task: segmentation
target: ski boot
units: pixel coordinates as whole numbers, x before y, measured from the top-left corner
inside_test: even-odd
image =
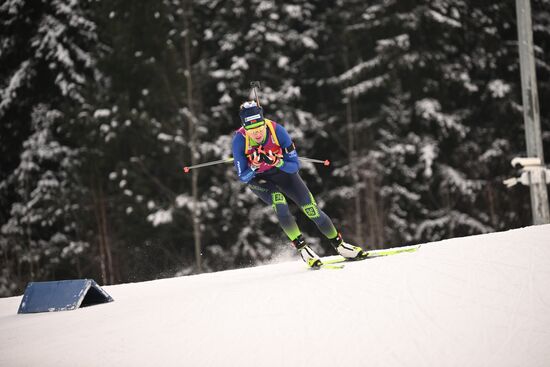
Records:
[[[306,243],[301,234],[296,239],[292,241],[293,245],[300,254],[302,259],[308,266],[308,267],[317,269],[321,267],[322,263],[319,257]]]
[[[332,245],[341,256],[348,259],[357,259],[364,258],[367,253],[360,247],[349,244],[343,241],[342,237],[340,233],[334,238],[330,240]]]

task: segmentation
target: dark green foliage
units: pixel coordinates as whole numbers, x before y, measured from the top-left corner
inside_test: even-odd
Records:
[[[0,4],[0,205],[0,296],[20,293],[27,280],[84,277],[96,278],[103,283],[136,281],[197,272],[194,251],[192,179],[181,170],[191,162],[191,153],[201,162],[229,157],[232,134],[239,126],[237,111],[241,102],[251,98],[250,81],[261,80],[260,99],[267,117],[283,124],[292,135],[301,156],[332,160],[331,168],[304,164],[301,173],[311,190],[347,240],[376,247],[393,246],[506,229],[530,224],[530,207],[527,187],[505,188],[501,181],[515,174],[509,164],[512,157],[525,154],[514,2],[427,0],[402,1],[386,0],[359,1],[163,0],[126,1],[12,0]],[[272,212],[238,181],[231,164],[198,170],[198,215],[202,240],[203,270],[212,271],[258,264],[292,252]],[[536,62],[545,152],[550,155],[550,81],[550,1],[532,1]],[[320,251],[329,250],[316,228],[298,210],[294,211],[307,237]],[[187,64],[185,41],[190,45]]]

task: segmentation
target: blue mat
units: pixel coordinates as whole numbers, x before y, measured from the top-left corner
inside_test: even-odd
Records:
[[[28,284],[19,308],[18,313],[30,313],[60,311],[71,310],[81,307],[89,306],[113,301],[112,297],[105,292],[94,280],[88,279],[79,279],[77,280],[51,281],[49,282],[32,282]]]

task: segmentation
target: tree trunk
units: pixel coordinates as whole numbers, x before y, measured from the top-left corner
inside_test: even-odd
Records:
[[[94,209],[98,233],[98,243],[101,275],[103,284],[114,284],[113,273],[113,265],[112,261],[111,248],[107,233],[107,226],[105,205],[105,201],[103,191],[99,182],[96,182],[92,190],[94,205]]]
[[[195,113],[193,95],[193,83],[191,65],[191,51],[190,47],[191,41],[191,29],[189,19],[192,19],[192,0],[185,1],[185,8],[183,14],[183,18],[185,33],[183,49],[184,49],[184,55],[186,84],[187,88],[186,92],[186,103],[189,109],[188,128],[189,138],[190,136],[191,164],[196,165],[198,160],[197,139],[197,135],[195,125]],[[202,250],[200,224],[200,209],[198,206],[198,170],[191,170],[191,186],[193,206],[192,207],[192,215],[195,257],[197,271],[202,273]]]
[[[384,248],[384,231],[382,217],[382,209],[381,202],[377,194],[378,192],[378,187],[375,177],[366,175],[365,178],[365,183],[367,194],[365,198],[367,211],[367,218],[370,242],[373,248]]]
[[[361,190],[359,186],[357,162],[357,155],[355,151],[355,131],[353,123],[351,97],[348,97],[346,104],[346,117],[348,141],[348,159],[350,163],[350,169],[353,183],[352,183],[355,190],[355,194],[353,199],[354,203],[354,241],[360,244],[364,243],[362,227],[361,204]]]
[[[106,207],[106,203],[105,196],[100,185],[100,199],[101,221],[101,225],[103,233],[104,241],[104,245],[106,257],[108,273],[108,277],[109,283],[107,284],[115,284],[113,263],[112,256],[111,243],[108,232],[107,222]]]
[[[99,261],[100,269],[102,281],[102,284],[106,284],[107,280],[107,273],[106,268],[104,239],[103,235],[102,230],[98,200],[99,195],[97,191],[97,186],[94,185],[92,190],[94,211],[96,222],[98,234],[98,239]]]
[[[498,223],[495,206],[494,193],[491,183],[488,183],[486,187],[486,191],[489,207],[489,211],[491,220],[491,224],[496,231]]]

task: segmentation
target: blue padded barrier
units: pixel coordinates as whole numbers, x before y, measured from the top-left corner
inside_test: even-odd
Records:
[[[113,301],[112,297],[105,292],[94,280],[88,279],[80,279],[76,280],[72,280],[41,282],[31,282],[28,284],[19,308],[18,313],[30,313],[72,310],[81,307],[89,306]]]

